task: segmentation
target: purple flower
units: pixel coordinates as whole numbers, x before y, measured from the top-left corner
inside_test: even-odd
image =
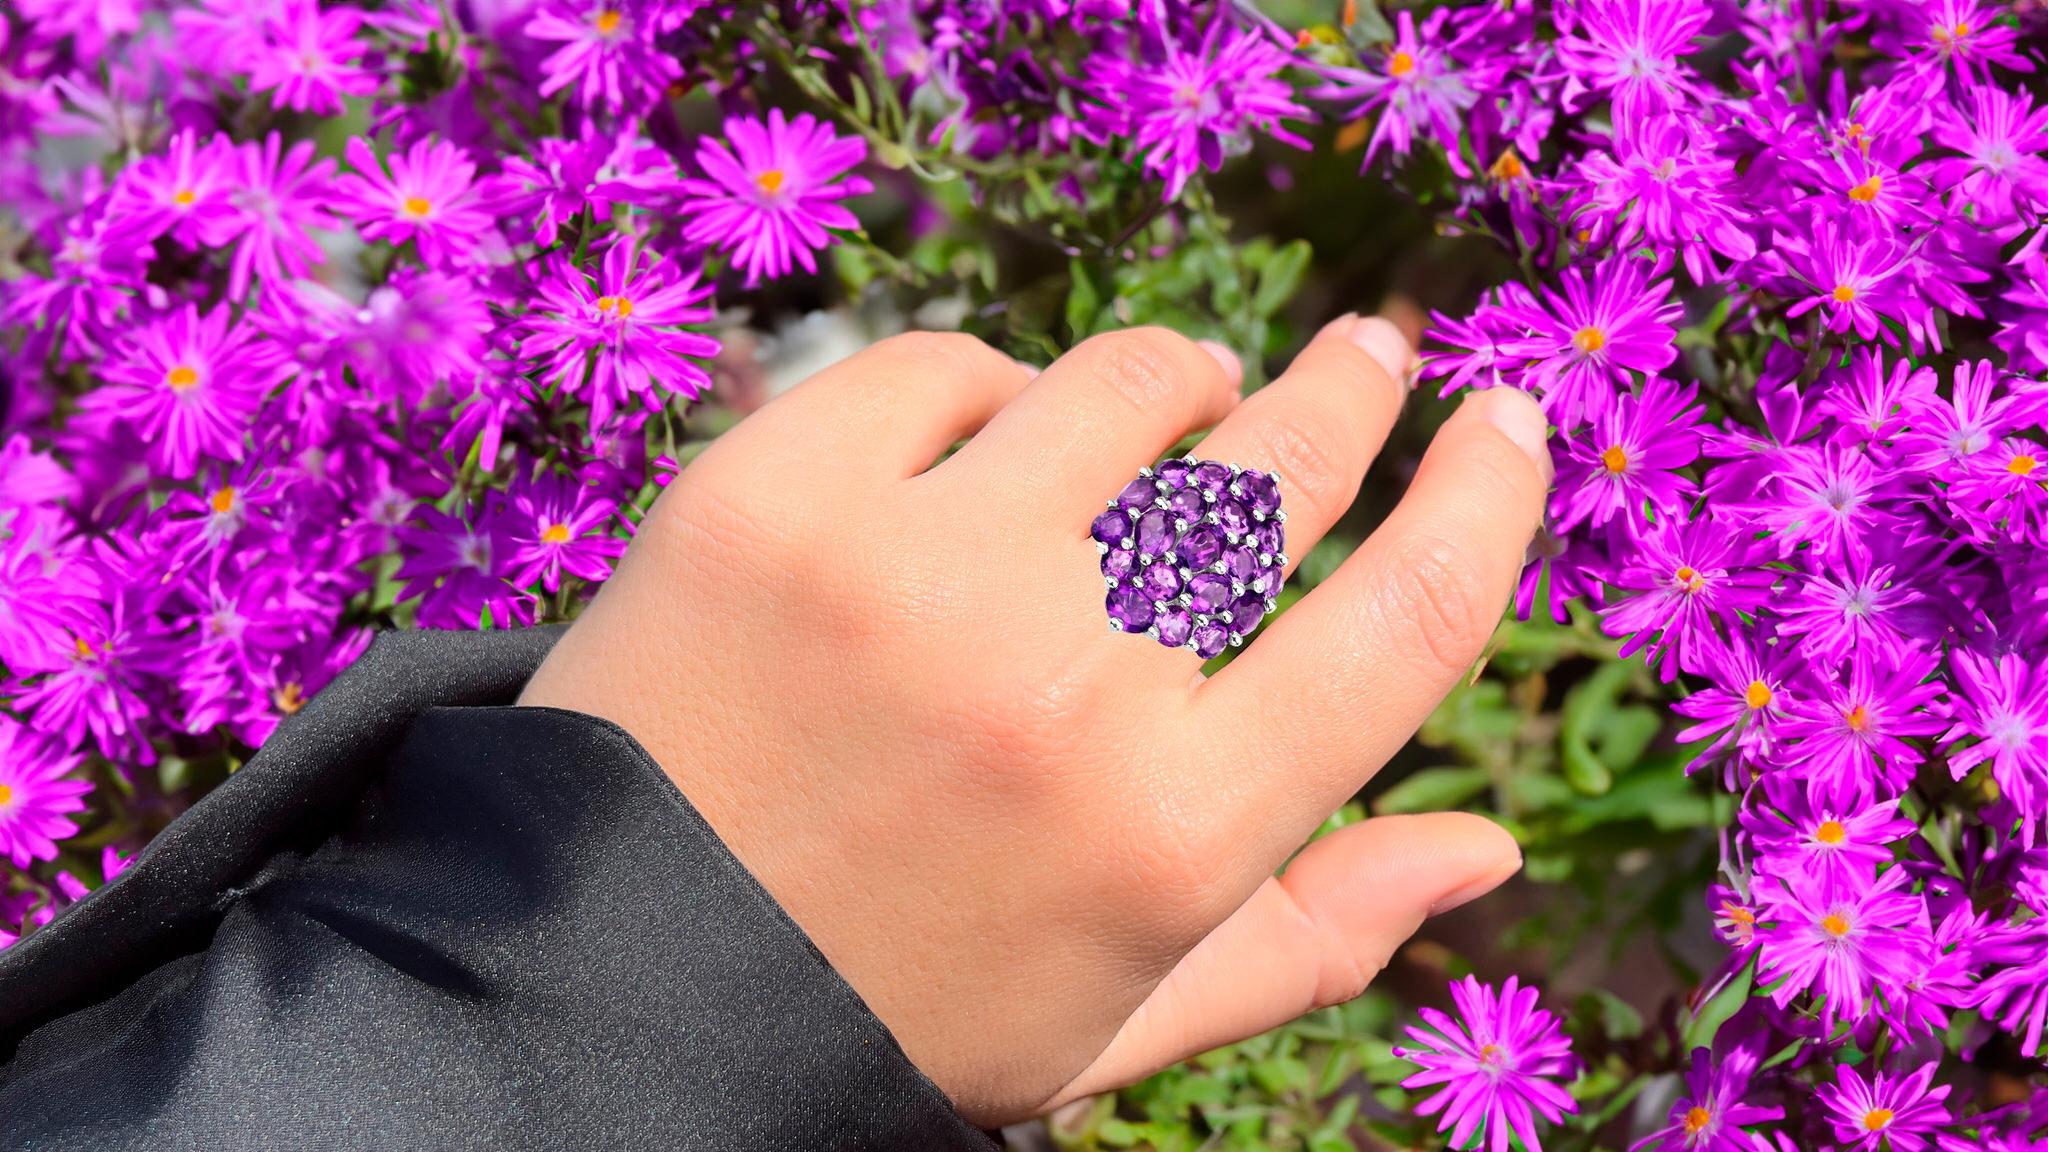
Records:
[[[1568,77],[1562,95],[1569,104],[1593,93],[1612,97],[1616,121],[1635,123],[1679,105],[1697,91],[1689,72],[1680,61],[1689,54],[1713,13],[1708,5],[1697,0],[1585,0],[1560,6],[1559,23],[1563,34],[1555,47]]]
[[[275,0],[266,24],[263,46],[249,61],[249,84],[252,91],[272,93],[272,100],[282,108],[330,116],[344,111],[344,98],[365,96],[377,90],[376,76],[358,65],[366,47],[354,37],[364,21],[362,12],[339,4],[323,10],[317,0]]]
[[[167,234],[188,248],[197,248],[214,234],[231,213],[227,192],[233,144],[223,135],[211,135],[202,147],[195,132],[187,129],[174,135],[162,154],[143,158],[125,170],[114,189],[108,211],[120,228],[146,240]]]
[[[611,562],[625,551],[626,541],[602,533],[617,508],[615,502],[599,495],[594,488],[556,472],[547,472],[528,484],[515,486],[511,495],[511,544],[509,583],[524,587],[538,580],[549,594],[558,591],[563,573],[591,583],[603,582],[611,574]]]
[[[2048,150],[2048,106],[2035,108],[2032,96],[2024,91],[2013,93],[1989,86],[1970,88],[1967,118],[1937,120],[1931,129],[1936,143],[1962,155],[1929,164],[1929,177],[1937,186],[1952,188],[1960,199],[1982,213],[1989,224],[2032,219],[2048,204],[2048,159],[2040,154]]]
[[[1781,729],[1787,740],[1798,742],[1788,755],[1788,770],[1815,784],[1837,804],[1874,795],[1880,782],[1892,794],[1904,789],[1925,757],[1914,740],[1940,732],[1944,725],[1926,708],[1943,695],[1943,684],[1931,678],[1931,659],[1903,652],[1889,659],[1884,653],[1857,652],[1849,662],[1846,677],[1828,681],[1821,692],[1793,703],[1794,716]]]
[[[1757,853],[1758,870],[1775,875],[1805,875],[1840,889],[1869,886],[1881,866],[1893,860],[1890,844],[1915,834],[1918,825],[1897,815],[1897,800],[1875,801],[1858,797],[1842,804],[1802,783],[1775,773],[1764,777],[1741,813],[1741,823]]]
[[[1537,1007],[1537,990],[1521,986],[1512,975],[1498,991],[1469,976],[1449,986],[1458,1012],[1456,1019],[1432,1008],[1419,1009],[1426,1026],[1410,1026],[1405,1031],[1414,1044],[1395,1047],[1394,1054],[1423,1068],[1402,1082],[1405,1089],[1442,1088],[1414,1107],[1421,1117],[1443,1112],[1437,1131],[1450,1131],[1449,1141],[1455,1147],[1479,1147],[1476,1136],[1490,1152],[1505,1152],[1516,1139],[1528,1150],[1540,1148],[1534,1118],[1539,1114],[1554,1124],[1578,1110],[1575,1101],[1553,1080],[1573,1075],[1576,1063],[1552,1013]]]
[[[163,672],[171,655],[162,642],[160,625],[127,596],[119,596],[110,604],[93,603],[71,621],[70,648],[62,664],[18,688],[14,702],[39,730],[54,735],[73,748],[91,738],[104,756],[117,761],[153,765],[157,757],[146,732],[154,710],[143,692],[150,678]]]
[[[236,323],[226,305],[201,314],[195,306],[189,306],[138,330],[107,368],[108,384],[88,395],[87,406],[128,423],[148,444],[151,465],[178,479],[194,476],[203,460],[238,461],[244,456],[248,419],[277,379],[278,364],[273,351],[258,341],[249,325]]]
[[[1826,1107],[1835,1138],[1845,1150],[1864,1152],[1920,1152],[1928,1147],[1932,1132],[1953,1118],[1942,1103],[1950,1093],[1949,1085],[1932,1086],[1936,1065],[1926,1064],[1906,1076],[1893,1076],[1880,1069],[1866,1082],[1853,1067],[1838,1066],[1835,1084],[1818,1086],[1815,1097]]]
[[[228,295],[240,300],[256,279],[273,284],[302,276],[326,258],[309,231],[340,227],[324,208],[333,174],[333,161],[315,158],[312,141],[301,141],[284,152],[281,137],[273,131],[260,142],[242,144],[234,151],[228,196],[231,211],[220,221],[208,242],[234,246]]]
[[[422,137],[403,153],[393,151],[388,158],[389,172],[361,136],[350,136],[345,153],[351,171],[335,182],[334,205],[357,224],[365,240],[384,240],[398,246],[411,240],[427,263],[439,266],[466,261],[476,256],[496,233],[497,182],[477,177],[475,163],[460,146]]]
[[[1403,10],[1396,14],[1396,37],[1381,55],[1378,70],[1328,68],[1333,83],[1316,90],[1314,95],[1350,104],[1348,111],[1355,117],[1378,113],[1363,161],[1368,168],[1384,146],[1403,159],[1409,155],[1419,134],[1456,154],[1465,113],[1479,100],[1446,42],[1445,26],[1456,10],[1441,7],[1430,13],[1419,35],[1411,12]]]
[[[1754,545],[1729,527],[1701,518],[1676,525],[1663,517],[1622,545],[1618,568],[1609,583],[1634,595],[1602,610],[1602,626],[1607,635],[1628,637],[1619,652],[1624,658],[1642,649],[1667,681],[1681,668],[1700,672],[1706,655],[1719,647],[1722,636],[1717,627],[1733,629],[1740,623],[1738,614],[1755,609],[1772,577],[1754,567]]]
[[[1655,374],[1675,360],[1673,321],[1680,315],[1668,281],[1649,282],[1656,269],[1641,261],[1619,258],[1599,264],[1589,276],[1580,268],[1567,269],[1562,276],[1562,293],[1542,288],[1540,298],[1527,294],[1504,296],[1500,306],[1504,319],[1519,327],[1521,335],[1501,343],[1502,354],[1529,361],[1520,386],[1538,394],[1554,423],[1567,430],[1602,413],[1615,386],[1629,385],[1632,372]]]
[[[1584,521],[1600,528],[1619,515],[1625,527],[1633,529],[1641,524],[1646,503],[1660,517],[1682,513],[1693,484],[1677,472],[1699,457],[1699,436],[1692,426],[1700,414],[1695,402],[1696,390],[1653,376],[1646,380],[1639,392],[1624,394],[1594,420],[1590,432],[1567,441],[1566,456],[1558,465],[1557,493],[1551,505],[1557,531],[1569,531]]]
[[[1894,565],[1876,563],[1852,551],[1830,559],[1810,557],[1810,570],[1793,582],[1773,606],[1781,635],[1800,638],[1800,652],[1827,666],[1837,666],[1850,651],[1892,649],[1909,641],[1904,614],[1925,599],[1919,591],[1897,581]]]
[[[1711,143],[1715,131],[1706,125],[1675,116],[1660,116],[1646,122],[1623,121],[1618,127],[1611,152],[1591,151],[1572,176],[1584,186],[1583,221],[1595,222],[1619,247],[1628,248],[1644,240],[1681,254],[1687,271],[1695,281],[1706,282],[1720,278],[1713,255],[1740,261],[1755,256],[1756,243],[1744,229],[1748,215],[1730,193],[1735,183],[1734,162],[1717,155]]]
[[[401,601],[420,598],[416,616],[420,627],[442,629],[522,626],[533,622],[533,600],[508,583],[509,560],[516,547],[503,497],[494,495],[470,507],[466,519],[428,507],[417,509],[414,522],[397,530],[402,559],[395,578],[405,582],[397,594]]]
[[[1950,656],[1950,673],[1955,690],[1950,703],[1951,726],[1942,735],[1950,771],[1958,781],[1979,765],[1988,762],[2001,792],[2022,814],[2021,839],[2030,848],[2037,840],[2039,820],[2048,815],[2048,663],[2031,663],[2018,653],[2008,653],[1994,659],[1964,650]],[[1965,747],[1953,746],[1972,738],[1975,742]]]
[[[856,217],[837,201],[872,190],[867,179],[845,174],[866,157],[866,144],[858,137],[837,137],[829,127],[806,113],[789,120],[776,108],[765,122],[741,116],[725,120],[724,139],[702,139],[695,158],[706,177],[682,180],[685,238],[723,250],[746,275],[749,288],[765,277],[785,277],[796,265],[815,273],[815,254],[833,243],[827,229],[850,231],[860,228]]]
[[[1903,296],[1899,273],[1903,258],[1887,237],[1858,238],[1825,217],[1812,221],[1813,236],[1780,232],[1775,245],[1784,258],[1794,283],[1787,290],[1801,297],[1785,313],[1790,320],[1817,308],[1823,309],[1827,331],[1838,334],[1852,333],[1866,340],[1892,336],[1882,321],[1886,318],[1901,318],[1911,310]]]
[[[695,360],[708,359],[719,351],[718,341],[684,327],[709,322],[713,310],[702,305],[710,291],[697,285],[694,276],[674,277],[666,261],[657,258],[643,263],[643,252],[623,237],[609,249],[595,278],[557,257],[538,286],[539,296],[527,321],[526,353],[532,365],[572,394],[589,396],[594,427],[607,428],[616,412],[631,401],[651,412],[658,410],[668,393],[694,398],[710,386],[709,376]]]
[[[558,45],[542,64],[544,78],[539,93],[545,97],[570,88],[578,104],[606,108],[615,113],[641,108],[683,77],[675,57],[655,42],[664,3],[647,0],[544,0],[534,11],[523,30],[536,41]]]
[[[78,826],[66,816],[86,808],[85,796],[93,789],[91,781],[67,778],[83,759],[60,743],[22,725],[6,714],[0,714],[0,852],[17,868],[27,868],[33,860],[50,860],[56,856],[56,841],[75,835]]]
[[[1925,902],[1904,888],[1909,878],[1904,868],[1894,866],[1868,885],[1843,886],[1801,871],[1758,877],[1760,961],[1759,978],[1773,1002],[1782,1009],[1804,993],[1825,999],[1819,1010],[1823,1027],[1832,1029],[1838,1020],[1861,1018],[1877,989],[1898,990],[1918,972],[1930,940]]]
[[[1632,1145],[1629,1152],[1755,1152],[1757,1145],[1746,1130],[1752,1126],[1784,1117],[1783,1109],[1744,1102],[1760,1059],[1753,1049],[1742,1045],[1727,1050],[1717,1062],[1708,1048],[1694,1048],[1685,1081],[1686,1090],[1670,1109],[1667,1126]]]
[[[1673,705],[1674,711],[1698,722],[1675,734],[1680,742],[1695,742],[1712,736],[1712,743],[1697,756],[1695,764],[1710,761],[1714,755],[1731,748],[1749,758],[1759,758],[1772,752],[1775,725],[1786,715],[1789,702],[1787,686],[1800,665],[1790,654],[1770,646],[1757,646],[1740,639],[1719,646],[1705,661],[1710,684]]]

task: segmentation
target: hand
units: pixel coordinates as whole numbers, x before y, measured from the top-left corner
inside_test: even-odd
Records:
[[[913,334],[886,340],[806,381],[715,442],[660,497],[616,575],[545,662],[520,701],[608,717],[634,736],[968,1118],[993,1126],[1135,1080],[1177,1060],[1357,995],[1425,916],[1487,891],[1519,867],[1513,839],[1480,817],[1458,814],[1373,819],[1316,841],[1276,879],[1273,872],[1396,751],[1481,652],[1510,594],[1549,481],[1543,416],[1525,395],[1504,389],[1473,394],[1441,429],[1396,511],[1332,577],[1268,625],[1225,671],[1205,681],[1193,654],[1108,630],[1090,520],[1130,479],[1192,429],[1215,425],[1195,455],[1281,472],[1291,555],[1303,555],[1348,506],[1401,405],[1410,348],[1386,320],[1343,318],[1327,327],[1274,384],[1239,402],[1240,369],[1229,354],[1155,328],[1094,337],[1037,375],[966,335]]]

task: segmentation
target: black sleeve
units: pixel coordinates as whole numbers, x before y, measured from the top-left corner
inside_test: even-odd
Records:
[[[556,635],[549,630],[491,634],[393,633],[275,734],[257,757],[168,828],[124,875],[0,956],[0,1148],[123,1150],[175,1148],[554,1149],[992,1149],[993,1141],[967,1124],[628,734],[609,723],[567,711],[508,707]]]

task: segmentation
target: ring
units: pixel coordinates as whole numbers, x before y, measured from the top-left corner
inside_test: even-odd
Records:
[[[1107,589],[1106,607],[1111,631],[1149,635],[1164,646],[1190,649],[1205,660],[1244,641],[1271,610],[1285,578],[1284,521],[1278,475],[1189,456],[1143,469],[1092,523],[1090,537],[1097,543]]]

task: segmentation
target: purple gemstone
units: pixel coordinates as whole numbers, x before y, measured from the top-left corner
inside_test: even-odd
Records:
[[[1194,576],[1186,583],[1193,610],[1199,613],[1207,614],[1221,611],[1230,596],[1230,581],[1224,576],[1211,573],[1202,573]]]
[[[1121,580],[1129,577],[1136,568],[1136,556],[1134,552],[1118,548],[1114,548],[1102,557],[1102,572],[1106,576]]]
[[[1139,517],[1135,532],[1138,551],[1144,554],[1155,556],[1163,555],[1172,543],[1173,537],[1169,516],[1165,510],[1154,508]]]
[[[1155,601],[1172,599],[1180,595],[1182,580],[1177,568],[1165,563],[1156,563],[1145,570],[1142,580],[1142,590]]]
[[[1218,521],[1227,533],[1242,535],[1251,529],[1253,521],[1249,511],[1243,504],[1235,500],[1223,500],[1217,504]]]
[[[1196,653],[1204,659],[1210,658],[1220,653],[1227,644],[1228,632],[1223,624],[1213,621],[1207,621],[1198,625],[1193,629],[1191,637]]]
[[[1199,524],[1191,527],[1182,535],[1176,551],[1182,563],[1191,568],[1206,568],[1215,563],[1221,555],[1226,543],[1222,531],[1214,525]]]
[[[1158,632],[1158,638],[1161,644],[1170,647],[1179,647],[1187,643],[1193,628],[1192,616],[1184,609],[1175,607],[1157,615],[1155,622]]]
[[[1140,476],[1125,487],[1118,496],[1117,503],[1125,509],[1137,510],[1150,507],[1159,495],[1153,478]]]
[[[1131,535],[1131,518],[1126,512],[1116,509],[1111,509],[1096,517],[1091,526],[1091,538],[1097,541],[1114,547]]]
[[[1241,582],[1249,582],[1259,575],[1261,571],[1255,549],[1250,546],[1241,545],[1228,550],[1223,557],[1226,567],[1226,571],[1231,578]]]
[[[1277,596],[1285,580],[1285,570],[1276,565],[1261,572],[1254,580],[1247,582],[1249,587],[1263,595],[1270,597]]]
[[[1241,635],[1247,635],[1256,627],[1265,614],[1263,598],[1256,592],[1249,592],[1231,603],[1232,620],[1230,626],[1231,630]]]
[[[1152,624],[1155,616],[1155,610],[1151,601],[1140,589],[1127,586],[1121,586],[1109,592],[1106,601],[1106,608],[1111,619],[1119,623],[1125,632],[1142,632]]]
[[[1206,502],[1198,490],[1190,488],[1183,488],[1172,493],[1168,500],[1168,507],[1173,515],[1192,522],[1200,518],[1206,510]]]
[[[1277,482],[1268,474],[1255,471],[1245,471],[1239,479],[1239,487],[1249,501],[1253,510],[1268,517],[1280,508],[1281,499]]]
[[[1259,550],[1263,553],[1278,555],[1284,553],[1284,532],[1281,524],[1273,521],[1267,521],[1256,526],[1253,531],[1253,537]]]
[[[1181,459],[1164,461],[1155,469],[1158,478],[1166,481],[1170,487],[1177,489],[1185,487],[1194,466]]]
[[[1226,491],[1232,477],[1227,465],[1214,461],[1205,461],[1195,467],[1192,474],[1192,481],[1201,488],[1220,498]]]

